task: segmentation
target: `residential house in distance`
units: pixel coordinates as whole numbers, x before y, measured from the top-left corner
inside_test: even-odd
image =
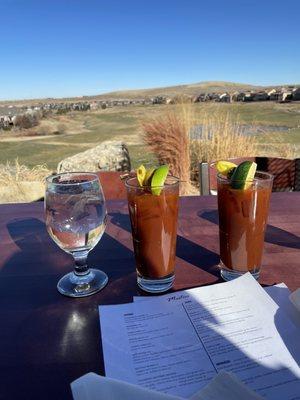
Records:
[[[220,94],[216,93],[212,92],[214,93],[208,93],[206,99],[206,101],[219,101],[219,95]]]
[[[273,89],[268,92],[267,93],[269,97],[269,100],[272,101],[278,101],[280,95],[280,91],[275,89]]]
[[[293,88],[287,87],[288,88],[284,87],[281,90],[281,92],[278,98],[278,101],[282,103],[289,102],[292,100],[292,92]]]
[[[254,93],[252,92],[246,92],[244,96],[244,97],[243,101],[245,102],[249,102],[254,100]]]
[[[293,88],[292,91],[292,99],[295,101],[300,101],[300,87],[296,88]]]
[[[265,101],[269,100],[269,96],[267,92],[263,91],[258,92],[254,93],[253,94],[253,101]]]
[[[172,101],[171,100],[169,97],[165,96],[154,96],[156,97],[152,98],[152,104],[168,104]]]
[[[244,101],[245,94],[246,93],[242,92],[235,91],[232,95],[232,101],[239,102]]]
[[[90,103],[90,110],[94,111],[98,109],[99,109],[99,103],[95,101],[95,102]]]
[[[200,94],[195,96],[194,98],[194,102],[203,102],[207,101],[207,94],[205,93],[200,93]]]
[[[229,93],[225,92],[226,93],[222,93],[219,97],[219,101],[221,102],[230,103],[231,101],[231,97]]]

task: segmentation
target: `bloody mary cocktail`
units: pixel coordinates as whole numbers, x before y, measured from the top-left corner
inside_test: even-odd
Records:
[[[132,230],[132,235],[135,255],[138,285],[144,290],[150,292],[162,292],[171,288],[174,280],[174,275],[176,247],[178,209],[179,183],[178,179],[174,177],[168,176],[164,184],[161,188],[154,189],[146,186],[141,187],[135,177],[127,179],[126,183],[128,199],[129,212]]]
[[[248,271],[256,278],[258,278],[262,259],[265,231],[267,222],[269,206],[273,177],[269,174],[257,171],[253,180],[246,188],[238,189],[232,187],[232,182],[224,176],[219,174],[217,178],[218,192],[219,227],[220,249],[220,259],[221,276],[226,280],[231,280]]]

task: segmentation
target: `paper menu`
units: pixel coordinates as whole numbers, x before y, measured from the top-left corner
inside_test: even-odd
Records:
[[[149,309],[145,301],[144,304],[125,304],[113,309],[109,307],[100,307],[103,352],[104,356],[106,376],[137,384],[152,389],[184,397],[188,397],[210,381],[215,375],[215,370],[200,342],[195,331],[190,328],[190,323],[186,315],[177,307],[171,308],[169,304],[165,303],[159,309],[155,308]]]
[[[156,390],[184,397],[188,397],[201,388],[222,369],[233,372],[251,388],[268,399],[300,399],[300,374],[298,366],[290,354],[277,331],[276,320],[277,307],[251,276],[246,275],[234,281],[184,292],[178,295],[174,293],[147,301],[116,306],[100,306],[100,315],[106,376],[141,385]],[[286,321],[285,327],[291,323]],[[284,324],[281,317],[280,324]]]
[[[289,349],[298,365],[300,364],[300,343],[299,339],[300,325],[300,314],[296,307],[291,303],[290,296],[290,291],[284,283],[280,283],[272,286],[261,288],[260,286],[260,290],[264,290],[269,296],[267,298],[276,309],[276,316],[278,328],[281,334],[285,338],[285,342],[289,344]],[[181,301],[191,295],[196,294],[203,289],[200,287],[153,297],[149,296],[133,296],[133,302],[148,301],[154,301],[157,299],[169,301]],[[284,320],[280,323],[278,322],[282,319]],[[286,321],[289,319],[292,323]],[[221,283],[222,285],[227,283]]]

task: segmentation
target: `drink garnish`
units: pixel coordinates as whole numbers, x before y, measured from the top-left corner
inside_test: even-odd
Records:
[[[232,173],[237,166],[237,165],[231,162],[227,161],[218,161],[216,164],[216,168],[219,173],[229,178],[229,175],[232,174]]]
[[[144,185],[144,181],[146,174],[146,169],[143,165],[139,165],[141,166],[137,169],[136,173],[137,177],[137,179],[141,187]]]
[[[156,195],[160,195],[162,188],[163,187],[169,171],[169,166],[167,165],[162,165],[154,170],[151,181],[151,190],[152,194]]]
[[[144,185],[146,186],[150,186],[153,174],[155,172],[155,168],[153,167],[150,168],[146,170],[146,174],[144,180]]]
[[[147,170],[142,164],[136,171],[137,179],[141,187],[149,187],[149,191],[151,187],[152,194],[159,195],[167,177],[169,170],[169,165],[162,165],[157,168],[152,167]]]
[[[251,186],[252,183],[256,172],[257,166],[258,165],[254,162],[250,161],[244,161],[236,167],[230,179],[231,184],[232,188],[237,189],[246,189]]]

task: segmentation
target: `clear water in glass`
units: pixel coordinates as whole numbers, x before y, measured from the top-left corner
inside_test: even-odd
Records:
[[[75,266],[74,271],[66,275],[59,281],[58,286],[59,292],[65,295],[73,297],[82,297],[90,295],[102,289],[106,284],[108,280],[107,275],[103,272],[97,269],[89,269],[87,265],[87,258],[89,251],[93,249],[101,238],[105,230],[107,213],[104,196],[100,182],[96,174],[86,173],[66,173],[52,176],[47,178],[45,202],[46,223],[47,229],[51,237],[59,247],[73,256],[75,261]]]

